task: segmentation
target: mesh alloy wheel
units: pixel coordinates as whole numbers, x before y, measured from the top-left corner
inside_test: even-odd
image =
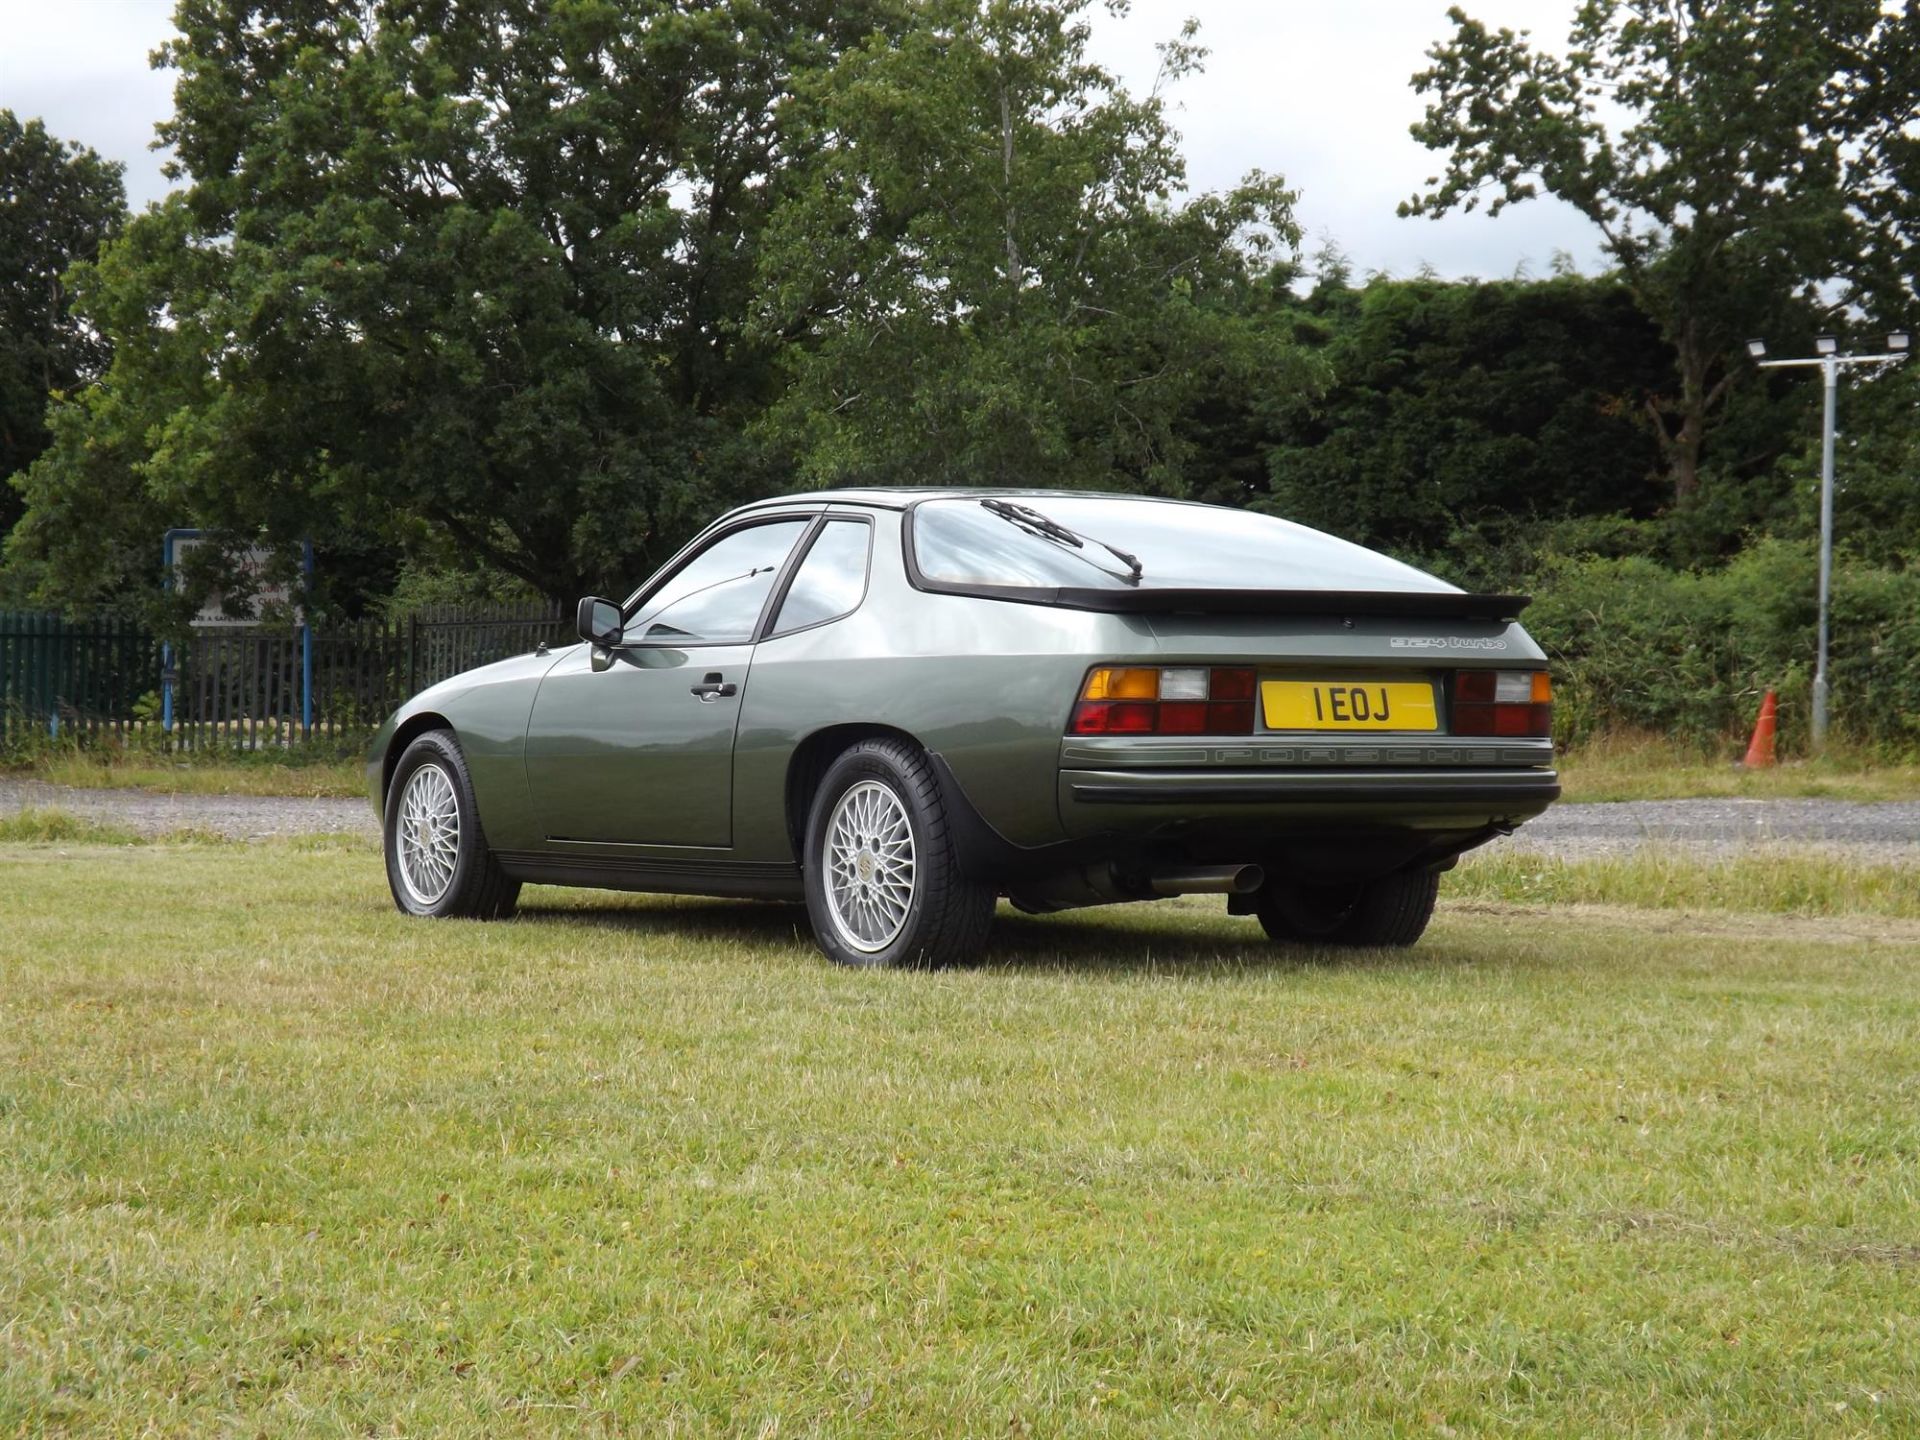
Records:
[[[877,780],[863,780],[844,792],[831,813],[822,860],[829,913],[842,942],[866,954],[881,952],[897,939],[911,911],[915,885],[915,848],[909,815],[893,789]]]
[[[422,908],[437,906],[453,882],[459,851],[461,822],[459,802],[452,779],[440,765],[427,762],[413,772],[402,795],[397,837],[400,877],[409,894]]]

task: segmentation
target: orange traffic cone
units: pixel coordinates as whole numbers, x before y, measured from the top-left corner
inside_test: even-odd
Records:
[[[1775,744],[1777,713],[1776,694],[1770,689],[1765,695],[1746,755],[1742,763],[1747,768],[1771,767],[1776,764]]]

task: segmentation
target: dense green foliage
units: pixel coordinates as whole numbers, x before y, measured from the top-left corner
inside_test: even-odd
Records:
[[[110,594],[130,573],[117,531],[154,535],[186,518],[231,535],[352,552],[374,542],[501,570],[556,596],[632,578],[720,505],[775,483],[743,430],[770,397],[770,346],[743,333],[758,236],[812,142],[781,105],[797,74],[894,21],[884,0],[786,0],[706,6],[549,0],[390,0],[354,7],[183,0],[164,60],[178,72],[170,139],[189,188],[133,224],[125,242],[83,280],[83,301],[124,357],[98,390],[57,415],[56,451],[27,478],[34,516],[15,549],[46,566],[50,591],[74,601]],[[113,496],[114,534],[69,522]]]
[[[1295,336],[1324,359],[1332,379],[1323,394],[1276,405],[1267,440],[1264,508],[1372,545],[1421,556],[1481,549],[1534,521],[1595,514],[1650,518],[1662,504],[1657,448],[1640,414],[1641,399],[1660,385],[1663,360],[1659,340],[1619,283],[1568,275],[1543,282],[1450,283],[1434,280],[1374,281],[1361,288],[1322,282],[1289,316]]]
[[[77,277],[84,310],[121,348],[106,383],[54,411],[55,449],[25,478],[31,513],[11,547],[51,599],[96,603],[150,577],[152,536],[188,519],[239,543],[317,541],[336,603],[389,584],[402,554],[505,572],[556,598],[629,583],[719,507],[808,478],[873,467],[924,479],[939,456],[966,473],[1043,473],[1077,483],[1182,485],[1175,417],[1200,389],[1284,373],[1283,343],[1240,322],[1241,298],[1291,231],[1286,194],[1274,180],[1169,208],[1181,165],[1158,99],[1131,99],[1085,59],[1084,0],[1014,0],[929,6],[883,0],[573,3],[563,0],[384,0],[362,8],[185,0],[164,58],[179,74],[170,139],[189,188],[133,224],[124,243]],[[951,423],[926,432],[928,402]],[[850,375],[866,403],[843,404]]]
[[[119,164],[107,162],[90,150],[54,139],[38,120],[23,120],[0,108],[0,537],[8,531],[23,508],[20,496],[3,482],[35,460],[48,443],[45,415],[49,396],[71,391],[98,377],[108,357],[102,337],[74,317],[63,277],[74,263],[91,259],[122,224],[126,208]]]
[[[1185,169],[1159,99],[1132,97],[1086,56],[1085,0],[931,0],[903,40],[877,34],[820,77],[813,95],[820,159],[774,224],[762,265],[768,282],[762,324],[802,340],[785,351],[789,384],[770,420],[796,447],[803,475],[824,479],[857,476],[897,483],[1042,483],[1185,493],[1198,466],[1181,422],[1201,401],[1245,407],[1261,391],[1297,389],[1307,376],[1281,328],[1259,323],[1257,282],[1296,238],[1290,195],[1278,180],[1256,174],[1231,193],[1177,200]],[[1184,39],[1163,47],[1163,79],[1176,79],[1199,62]]]
[[[1810,545],[1765,540],[1719,569],[1677,572],[1643,557],[1548,558],[1534,582],[1539,598],[1527,614],[1528,628],[1554,658],[1557,738],[1577,743],[1611,730],[1645,730],[1704,747],[1750,730],[1766,689],[1781,693],[1783,743],[1792,749],[1804,743],[1815,646],[1816,554]],[[1835,571],[1832,673],[1834,733],[1844,739],[1902,754],[1920,747],[1920,570],[1884,568],[1856,561]]]

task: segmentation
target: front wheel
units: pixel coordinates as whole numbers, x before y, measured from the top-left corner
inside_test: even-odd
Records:
[[[1270,939],[1279,942],[1351,947],[1405,947],[1416,943],[1429,923],[1437,897],[1439,874],[1432,871],[1401,872],[1368,882],[1336,886],[1269,884],[1257,898],[1255,912]]]
[[[435,729],[413,739],[395,767],[385,806],[384,846],[389,886],[396,904],[403,912],[424,917],[494,919],[513,915],[521,886],[506,876],[486,844],[470,778],[459,745],[451,733]]]
[[[933,769],[920,749],[903,740],[875,739],[856,744],[833,762],[823,778],[810,809],[805,851],[805,887],[809,913],[818,943],[831,959],[850,966],[937,966],[970,961],[984,948],[995,902],[994,892],[964,875]]]

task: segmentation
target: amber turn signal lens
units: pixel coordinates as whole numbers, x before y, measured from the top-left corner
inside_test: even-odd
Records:
[[[1097,668],[1089,672],[1081,697],[1086,700],[1156,700],[1159,696],[1160,672],[1152,668]]]

